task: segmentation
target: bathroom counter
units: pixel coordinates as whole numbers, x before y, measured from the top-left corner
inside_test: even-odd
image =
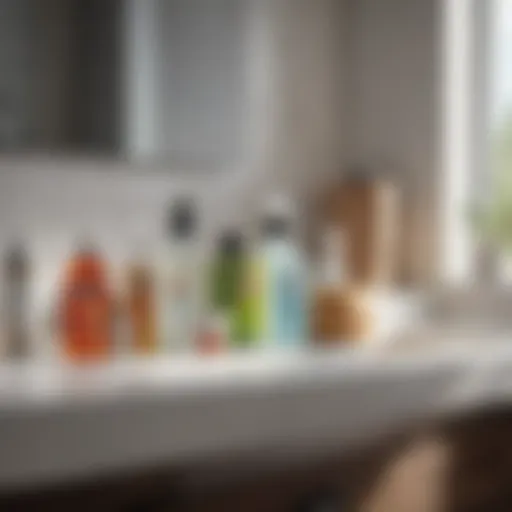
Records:
[[[70,480],[154,464],[185,464],[231,453],[238,454],[268,450],[296,451],[306,446],[315,448],[328,447],[341,451],[381,434],[459,407],[472,407],[483,402],[512,398],[512,344],[498,338],[493,345],[447,343],[434,350],[401,350],[386,346],[316,352],[243,354],[214,359],[187,358],[149,361],[124,360],[105,367],[77,368],[39,363],[0,367],[0,488]]]

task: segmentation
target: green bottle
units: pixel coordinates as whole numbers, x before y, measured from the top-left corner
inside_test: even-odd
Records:
[[[248,316],[244,305],[243,294],[244,281],[247,267],[247,262],[242,235],[234,230],[223,234],[219,239],[215,257],[213,262],[211,275],[210,298],[211,305],[214,311],[223,315],[227,319],[231,344],[235,347],[242,347],[248,342],[249,334]]]

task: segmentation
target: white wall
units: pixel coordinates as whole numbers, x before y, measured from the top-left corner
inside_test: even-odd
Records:
[[[126,147],[128,154],[142,160],[152,158],[171,158],[175,161],[198,161],[224,164],[239,161],[245,149],[246,121],[245,111],[247,82],[247,12],[249,3],[236,0],[128,0],[123,5],[125,10],[123,47],[126,85]]]
[[[300,200],[299,208],[308,206],[304,203],[323,190],[330,177],[339,172],[345,163],[346,107],[343,84],[344,74],[349,72],[345,65],[343,51],[343,39],[346,20],[344,3],[336,0],[278,0],[264,0],[255,4],[252,51],[255,63],[250,80],[252,87],[252,121],[248,172],[237,186],[238,190],[247,192],[233,195],[238,208],[254,212],[265,192],[272,189],[284,190]]]
[[[248,3],[237,0],[159,0],[159,16],[161,79],[163,149],[177,155],[182,160],[198,154],[203,161],[228,162],[240,161],[244,149],[246,124],[244,106],[246,102],[247,76],[246,12]]]
[[[349,36],[349,77],[347,102],[351,104],[349,160],[358,164],[366,165],[377,173],[388,174],[395,179],[402,190],[403,199],[404,245],[404,278],[427,278],[434,274],[437,251],[436,218],[440,165],[441,119],[441,0],[349,0],[352,23]]]

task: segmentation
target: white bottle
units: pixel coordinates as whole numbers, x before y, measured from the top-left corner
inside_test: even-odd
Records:
[[[196,210],[192,201],[183,199],[175,202],[170,209],[166,227],[167,235],[157,269],[156,283],[157,291],[157,317],[160,345],[163,352],[184,353],[193,351],[197,337],[200,318],[202,276],[197,234],[197,219]]]

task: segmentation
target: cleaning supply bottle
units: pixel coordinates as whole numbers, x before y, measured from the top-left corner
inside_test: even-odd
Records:
[[[30,271],[30,266],[24,245],[18,244],[11,247],[6,253],[4,263],[4,294],[3,301],[5,338],[5,356],[10,359],[22,359],[30,356],[30,346],[28,320],[29,299],[28,294]]]
[[[135,222],[132,228],[132,238],[126,252],[130,256],[123,266],[121,285],[123,290],[121,303],[120,320],[120,338],[126,340],[123,347],[126,353],[143,356],[154,355],[158,350],[157,319],[155,258],[154,245],[156,233],[150,231],[145,223]]]
[[[212,264],[210,290],[210,303],[215,315],[224,317],[227,327],[229,340],[234,347],[243,346],[247,341],[246,324],[242,309],[242,289],[247,260],[244,247],[244,242],[241,233],[233,230],[222,234],[218,240],[217,250]]]
[[[260,249],[249,251],[245,260],[241,281],[240,304],[238,312],[238,341],[235,345],[246,348],[255,348],[262,344],[267,337],[267,328],[266,321],[268,317],[267,311],[268,301],[266,290],[265,269],[263,253],[260,246]]]
[[[259,337],[261,342],[280,347],[297,347],[303,345],[307,336],[308,325],[307,286],[308,279],[302,253],[294,239],[293,232],[293,209],[291,204],[284,198],[276,196],[266,207],[261,226],[262,232],[262,242],[259,250],[261,283],[259,284],[260,304],[260,311],[255,312],[260,318]]]
[[[114,311],[114,302],[109,288],[107,268],[99,252],[89,244],[85,244],[77,250],[68,262],[65,268],[59,307],[59,314],[63,347],[67,358],[76,362],[93,362],[105,360],[111,355],[114,346],[113,333]]]
[[[153,355],[157,350],[157,344],[154,278],[148,265],[144,261],[137,260],[131,264],[128,273],[126,312],[129,318],[128,322],[132,347],[132,352],[139,355]]]
[[[197,212],[192,200],[186,199],[179,199],[174,202],[168,213],[166,229],[166,238],[161,257],[162,261],[158,265],[157,290],[158,300],[158,318],[159,334],[163,350],[169,352],[180,353],[193,351],[198,332],[201,311],[203,299],[204,279],[198,242],[197,231]]]

